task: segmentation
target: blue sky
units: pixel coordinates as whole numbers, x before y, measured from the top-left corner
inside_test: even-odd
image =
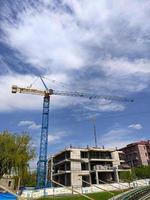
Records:
[[[150,2],[146,0],[141,1],[139,0],[95,0],[91,1],[83,0],[40,0],[36,1],[28,0],[21,1],[17,0],[1,0],[0,25],[0,89],[1,93],[0,98],[0,131],[7,130],[20,134],[26,130],[33,138],[32,142],[38,153],[39,143],[42,107],[42,97],[30,95],[17,94],[15,95],[11,94],[11,85],[16,84],[24,87],[28,86],[34,82],[33,87],[44,89],[41,82],[36,77],[40,75],[45,77],[45,81],[48,87],[57,90],[87,92],[85,93],[125,96],[129,98],[134,99],[134,103],[114,102],[103,100],[91,100],[72,97],[52,96],[51,99],[49,125],[49,138],[48,153],[51,154],[61,149],[70,145],[77,146],[94,146],[92,118],[96,117],[96,127],[98,142],[100,146],[104,145],[110,147],[120,147],[135,141],[149,139],[150,125],[150,108],[149,108],[150,96]],[[35,162],[33,162],[31,167],[35,167]]]

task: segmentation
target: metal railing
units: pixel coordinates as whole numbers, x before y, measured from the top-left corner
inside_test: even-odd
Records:
[[[72,194],[74,192],[82,196],[83,197],[84,197],[91,200],[96,200],[86,195],[81,193],[78,191],[74,189],[72,188],[74,187],[69,188],[69,187],[66,188],[71,191],[72,191]],[[65,186],[64,185],[53,180],[51,180],[52,182],[62,187],[67,187]]]
[[[118,185],[123,186],[129,189],[130,189],[130,186],[124,185],[125,184],[119,182],[119,183],[116,184],[120,184]],[[113,181],[109,180],[107,181],[111,183],[115,183]],[[126,183],[125,181],[124,183]],[[109,184],[110,183],[108,183],[108,184]]]
[[[144,196],[148,194],[146,193],[149,193],[150,189],[150,186],[145,186],[147,187],[142,187],[134,189],[133,190],[122,195],[115,199],[118,200],[132,200],[139,199]]]
[[[99,181],[105,184],[108,184],[114,188],[121,191],[121,192],[125,191],[119,187],[115,186],[111,183],[104,182],[103,180],[99,179],[98,178]]]
[[[94,185],[86,181],[81,179],[81,178],[78,179],[83,180],[81,181],[89,185],[102,190],[106,192],[107,192],[113,196],[112,198],[115,196],[114,193],[111,192],[103,188],[96,185]]]
[[[93,169],[96,170],[114,170],[114,167],[109,166],[105,165],[95,165]]]

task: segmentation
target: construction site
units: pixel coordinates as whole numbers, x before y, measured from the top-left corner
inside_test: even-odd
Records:
[[[108,149],[95,147],[91,148],[90,147],[84,148],[77,148],[71,147],[69,148],[62,150],[64,151],[59,152],[51,157],[48,162],[48,181],[53,180],[60,183],[65,186],[83,187],[87,187],[93,184],[112,183],[119,183],[119,172],[129,170],[130,172],[130,167],[126,165],[124,160],[122,160],[122,155],[123,153],[114,149]],[[57,187],[56,183],[52,186]]]
[[[58,200],[86,200],[150,200],[150,125],[149,121],[150,83],[150,0],[123,0],[96,0],[92,1],[82,0],[1,0],[0,5],[0,134],[0,200]]]
[[[35,194],[39,196],[46,195],[51,195],[52,191],[54,192],[54,190],[48,189],[48,187],[52,188],[56,188],[55,191],[58,194],[65,193],[69,194],[71,192],[75,194],[80,194],[88,199],[92,199],[83,192],[84,188],[87,189],[85,193],[96,192],[98,188],[102,191],[106,191],[111,194],[110,191],[118,189],[124,190],[131,187],[126,183],[120,183],[120,172],[127,172],[131,173],[130,166],[125,163],[123,152],[119,150],[112,148],[98,147],[97,142],[97,137],[96,132],[95,121],[93,121],[93,134],[95,142],[95,146],[91,147],[87,146],[86,148],[74,147],[71,146],[53,155],[49,159],[47,154],[48,144],[48,132],[49,112],[50,96],[55,95],[68,96],[92,99],[103,99],[107,101],[134,102],[133,100],[125,97],[102,95],[98,95],[85,93],[65,91],[59,91],[48,88],[43,78],[44,77],[39,77],[41,81],[45,88],[45,90],[40,90],[35,88],[29,87],[19,87],[16,85],[12,85],[12,94],[20,93],[44,96],[43,104],[42,123],[41,130],[40,145],[39,160],[37,164],[37,171],[36,188],[40,192]],[[23,196],[29,196],[33,197],[34,191],[32,194],[27,190],[23,192]],[[43,188],[47,188],[47,194],[46,192]],[[41,192],[44,191],[44,194]],[[96,188],[96,190],[92,188]],[[146,193],[147,195],[147,188]]]
[[[12,92],[13,94],[20,93],[26,94],[39,95],[44,96],[43,103],[42,123],[41,132],[40,143],[39,160],[37,164],[37,187],[39,188],[48,186],[47,185],[47,158],[48,138],[48,134],[49,116],[49,112],[50,96],[53,95],[69,96],[76,97],[91,99],[103,99],[107,101],[111,101],[128,102],[133,102],[133,100],[125,97],[114,96],[104,95],[98,95],[85,93],[77,92],[63,91],[59,91],[51,89],[48,88],[43,78],[39,77],[45,88],[45,90],[41,90],[34,88],[31,87],[33,86],[27,87],[18,87],[17,85],[13,85],[12,88]],[[115,167],[115,163],[110,163],[114,160],[111,160],[115,155],[108,150],[108,151],[103,150],[104,152],[105,153],[99,152],[97,150],[96,154],[86,152],[87,158],[93,159],[97,159],[96,157],[94,158],[93,156],[98,156],[104,158],[104,163],[103,163],[105,166],[105,161],[107,161],[108,167],[110,164],[110,167]],[[94,170],[98,164],[96,166],[93,162],[93,164],[84,163],[82,167],[87,167],[88,164],[89,166],[89,170]],[[69,156],[73,155],[73,159],[82,159],[78,157],[78,153],[80,156],[80,151],[76,150],[76,154],[70,154],[69,152]],[[97,139],[96,135],[95,124],[94,126],[95,147],[96,145],[97,147]],[[68,164],[68,168],[70,164],[73,171],[76,167],[76,169],[80,169],[78,165],[73,165],[72,167],[69,162]],[[93,182],[92,174],[90,180]],[[105,160],[107,157],[111,159],[110,160]],[[85,174],[85,179],[88,180],[88,178]],[[96,176],[98,176],[98,172],[96,170]],[[66,182],[66,184],[70,184],[68,183]],[[65,166],[67,166],[66,163]],[[54,171],[57,172],[57,170]]]
[[[78,194],[88,199],[95,200],[87,195],[86,194],[94,192],[103,191],[108,192],[108,194],[114,195],[111,191],[119,190],[121,192],[130,188],[135,187],[144,186],[144,190],[147,195],[147,185],[149,185],[149,180],[143,181],[139,183],[133,181],[129,186],[127,182],[122,183],[121,181],[120,174],[123,172],[127,172],[131,175],[131,167],[125,163],[124,156],[124,152],[115,148],[105,148],[104,145],[100,148],[97,144],[97,138],[95,122],[93,118],[93,137],[96,144],[92,147],[88,146],[84,148],[71,146],[60,151],[49,157],[47,152],[48,146],[49,113],[50,99],[51,95],[55,95],[77,97],[90,99],[103,99],[107,101],[111,101],[128,102],[126,103],[134,102],[133,100],[125,97],[104,95],[98,95],[78,92],[68,91],[60,91],[49,89],[45,82],[43,77],[39,77],[45,89],[41,90],[32,87],[32,85],[25,87],[20,87],[16,85],[12,85],[12,93],[14,94],[19,93],[35,95],[39,95],[44,97],[43,102],[42,122],[41,131],[40,142],[39,155],[39,159],[37,163],[36,180],[36,187],[31,191],[27,189],[22,191],[21,198],[35,198],[49,195],[60,194]],[[7,180],[7,184],[6,188],[11,186],[10,180]],[[4,184],[2,187],[5,188]]]

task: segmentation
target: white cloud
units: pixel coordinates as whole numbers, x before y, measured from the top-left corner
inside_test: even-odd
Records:
[[[10,75],[5,75],[1,76],[0,83],[0,88],[1,92],[0,99],[1,104],[0,105],[0,111],[12,111],[18,109],[26,110],[26,108],[34,110],[35,109],[41,106],[42,108],[42,103],[40,99],[40,97],[32,95],[32,96],[30,99],[28,95],[20,94],[12,94],[11,91],[11,86],[17,84],[23,87],[29,83],[33,82],[33,77],[28,75],[22,75],[12,74],[8,74]]]
[[[13,94],[11,93],[11,89],[12,85],[17,85],[20,87],[26,87],[30,85],[36,77],[35,76],[27,75],[21,75],[14,73],[13,73],[6,75],[2,75],[0,79],[0,88],[1,92],[0,99],[1,104],[0,105],[0,112],[12,111],[20,109],[21,110],[40,110],[42,109],[42,105],[43,99],[41,96],[28,94],[18,94],[20,93]],[[63,108],[70,105],[71,103],[71,101],[66,97],[62,97],[56,96],[51,98],[51,107],[54,108]],[[61,80],[65,82],[65,77],[66,76],[57,74],[57,75],[54,74],[48,77],[53,80],[53,79],[57,78],[57,80]],[[33,88],[42,89],[44,90],[45,89],[40,80],[33,86]],[[52,99],[55,98],[55,100]]]
[[[18,126],[27,126],[28,129],[37,130],[35,129],[40,129],[41,127],[41,125],[37,124],[33,121],[20,121],[18,124]]]
[[[137,139],[137,137],[131,130],[123,128],[116,128],[118,129],[113,129],[106,133],[102,135],[102,137],[100,139],[100,144],[105,146],[108,147],[117,147],[119,148],[136,141]]]
[[[73,116],[75,116],[78,121],[80,121],[84,119],[90,119],[94,116],[98,116],[103,114],[103,112],[119,112],[124,111],[126,107],[125,104],[117,102],[113,102],[106,100],[100,99],[98,100],[93,100],[81,102],[79,108],[77,109],[75,109]],[[80,112],[80,116],[79,114]]]
[[[3,73],[10,73],[11,72],[9,68],[9,66],[4,60],[3,56],[1,54],[0,56],[0,74]]]
[[[90,113],[94,112],[92,113],[100,112],[99,115],[102,112],[107,112],[112,111],[117,112],[117,111],[119,112],[124,110],[125,109],[125,105],[124,105],[120,103],[115,103],[110,101],[104,100],[99,99],[98,101],[85,102],[84,105],[85,111],[87,114],[88,117],[90,111]],[[80,111],[84,112],[83,109],[82,105],[83,106],[81,103],[81,107]]]
[[[30,168],[31,171],[35,171],[37,169],[37,165],[38,159],[36,159],[38,158],[34,159],[29,162]]]
[[[132,2],[128,0],[124,1],[99,1],[95,0],[90,2],[85,0],[81,1],[62,0],[62,3],[55,6],[55,1],[39,1],[32,7],[30,1],[26,0],[22,5],[17,1],[11,6],[6,3],[2,10],[3,19],[2,24],[2,29],[6,35],[2,39],[2,43],[7,43],[12,49],[18,52],[17,56],[24,62],[32,65],[38,69],[42,69],[45,74],[51,79],[55,79],[68,84],[74,92],[75,86],[83,86],[89,89],[88,93],[101,94],[116,94],[127,95],[131,92],[139,92],[149,87],[150,81],[150,77],[149,44],[145,38],[150,32],[149,19],[150,15],[148,11],[149,6],[149,2],[145,0],[142,1],[134,0]],[[14,95],[10,94],[10,88],[12,83],[22,84],[24,87],[29,83],[33,82],[33,77],[13,74],[1,76],[0,83],[1,94],[0,99],[1,103],[0,108],[1,111],[20,109],[41,109],[42,103],[40,97],[29,96],[20,94]],[[55,108],[61,108],[69,106],[73,104],[79,105],[78,100],[64,97],[60,98],[56,96],[52,104]],[[125,109],[125,105],[115,103],[104,105],[97,105],[98,111],[120,111]],[[15,10],[17,20],[11,17],[11,9]],[[70,8],[70,12],[63,9],[67,7]],[[94,106],[90,106],[90,110],[95,109]],[[89,77],[92,72],[98,76],[92,75]]]
[[[18,124],[18,126],[26,126],[30,125],[34,123],[33,121],[20,121]]]
[[[48,137],[48,141],[50,144],[53,143],[51,144],[55,143],[59,142],[59,141],[61,137],[58,135],[49,135]]]
[[[123,111],[125,108],[125,106],[120,103],[109,102],[111,103],[107,103],[104,105],[102,104],[101,106],[100,102],[98,106],[97,105],[97,110],[104,111],[102,112],[113,111]]]
[[[77,1],[73,2],[69,0],[63,0],[61,5],[57,5],[54,10],[55,0],[45,4],[37,4],[36,7],[31,6],[30,1],[26,1],[26,6],[23,10],[16,6],[17,18],[16,24],[14,25],[15,21],[10,23],[11,19],[2,23],[2,27],[6,35],[5,41],[20,53],[24,57],[26,62],[33,64],[36,68],[43,68],[49,71],[80,69],[87,65],[91,62],[91,64],[100,60],[102,51],[107,55],[112,53],[111,49],[112,47],[114,52],[117,46],[118,51],[124,52],[125,54],[129,51],[137,49],[138,42],[135,40],[142,39],[144,35],[150,31],[150,27],[148,21],[149,12],[148,8],[149,4],[146,0],[141,2],[136,0],[131,1],[127,0],[123,2],[117,1],[104,1],[106,0],[98,1]],[[134,66],[128,63],[127,67],[125,62],[125,68],[130,68],[130,71],[135,71],[136,68],[140,73],[146,68],[140,67],[140,63],[134,63]],[[63,8],[63,6],[68,6],[72,11],[72,15]],[[112,61],[124,71],[124,68],[119,66],[120,62],[118,61]],[[144,43],[141,43],[141,48],[146,48]],[[132,35],[134,35],[134,42],[131,43]],[[109,44],[109,46],[106,53],[105,46]],[[99,50],[97,57],[94,56]],[[94,58],[91,61],[90,58]],[[107,70],[107,65],[105,67]]]
[[[71,69],[80,67],[82,64],[82,58],[80,54],[80,50],[76,45],[76,44],[72,42],[72,37],[75,33],[74,32],[76,28],[72,20],[68,15],[64,13],[62,14],[53,12],[49,12],[47,8],[43,9],[40,13],[32,8],[30,8],[18,16],[20,16],[20,22],[17,27],[10,24],[5,29],[8,36],[8,41],[13,48],[17,49],[26,60],[28,62],[34,65],[38,68],[43,68],[49,70],[57,71],[62,69],[69,68]]]
[[[63,138],[66,137],[66,133],[64,132],[57,132],[53,134],[49,134],[48,137],[48,143],[51,144],[61,143]]]
[[[108,58],[103,61],[104,69],[105,70],[106,70],[108,74],[117,73],[117,75],[125,75],[137,73],[149,73],[150,76],[150,60],[144,59],[129,60],[126,58]]]
[[[11,93],[11,89],[12,85],[17,85],[20,87],[26,87],[30,85],[36,77],[29,75],[21,75],[14,73],[9,73],[11,74],[1,76],[0,83],[0,88],[1,92],[0,99],[1,104],[0,105],[0,111],[2,112],[18,110],[40,110],[42,109],[42,105],[43,99],[41,96],[28,94],[18,94],[20,93],[13,94]],[[51,97],[51,108],[54,109],[59,109],[68,107],[72,106],[76,106],[84,108],[85,110],[94,111],[121,111],[125,109],[124,105],[121,104],[103,100],[96,101],[94,100],[92,101],[87,98],[81,98],[62,96],[56,96],[56,95]],[[47,77],[51,80],[56,79],[60,82],[66,82],[69,86],[69,83],[70,79],[63,74],[52,74]],[[42,84],[40,80],[39,81],[38,80],[34,86],[33,84],[33,88],[42,89],[44,90],[44,86]],[[50,80],[46,80],[46,83],[48,87],[52,87],[53,89],[53,85],[48,81]],[[54,88],[55,90],[56,86],[56,84]],[[71,85],[70,88],[72,87]]]
[[[128,126],[129,128],[139,130],[143,128],[141,124],[132,124]]]

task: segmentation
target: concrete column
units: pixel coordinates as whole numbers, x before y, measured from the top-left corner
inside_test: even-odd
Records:
[[[88,150],[88,161],[89,173],[89,183],[92,184],[91,174],[91,170],[90,159],[90,155]]]
[[[114,167],[115,180],[118,184],[119,182],[119,176],[118,171],[118,167]]]
[[[100,184],[99,183],[98,171],[95,171],[96,175],[96,184]]]
[[[72,149],[71,154],[71,159],[73,159],[71,162],[71,185],[74,186],[82,186],[82,181],[83,180],[79,179],[79,175],[81,172],[81,162],[77,161],[80,159],[80,151],[77,149]]]
[[[51,180],[53,180],[53,155],[51,158],[50,173],[50,179],[51,183],[51,187],[53,187],[53,182]]]
[[[63,185],[67,186],[67,176],[66,178],[67,174],[65,174],[65,184]]]

